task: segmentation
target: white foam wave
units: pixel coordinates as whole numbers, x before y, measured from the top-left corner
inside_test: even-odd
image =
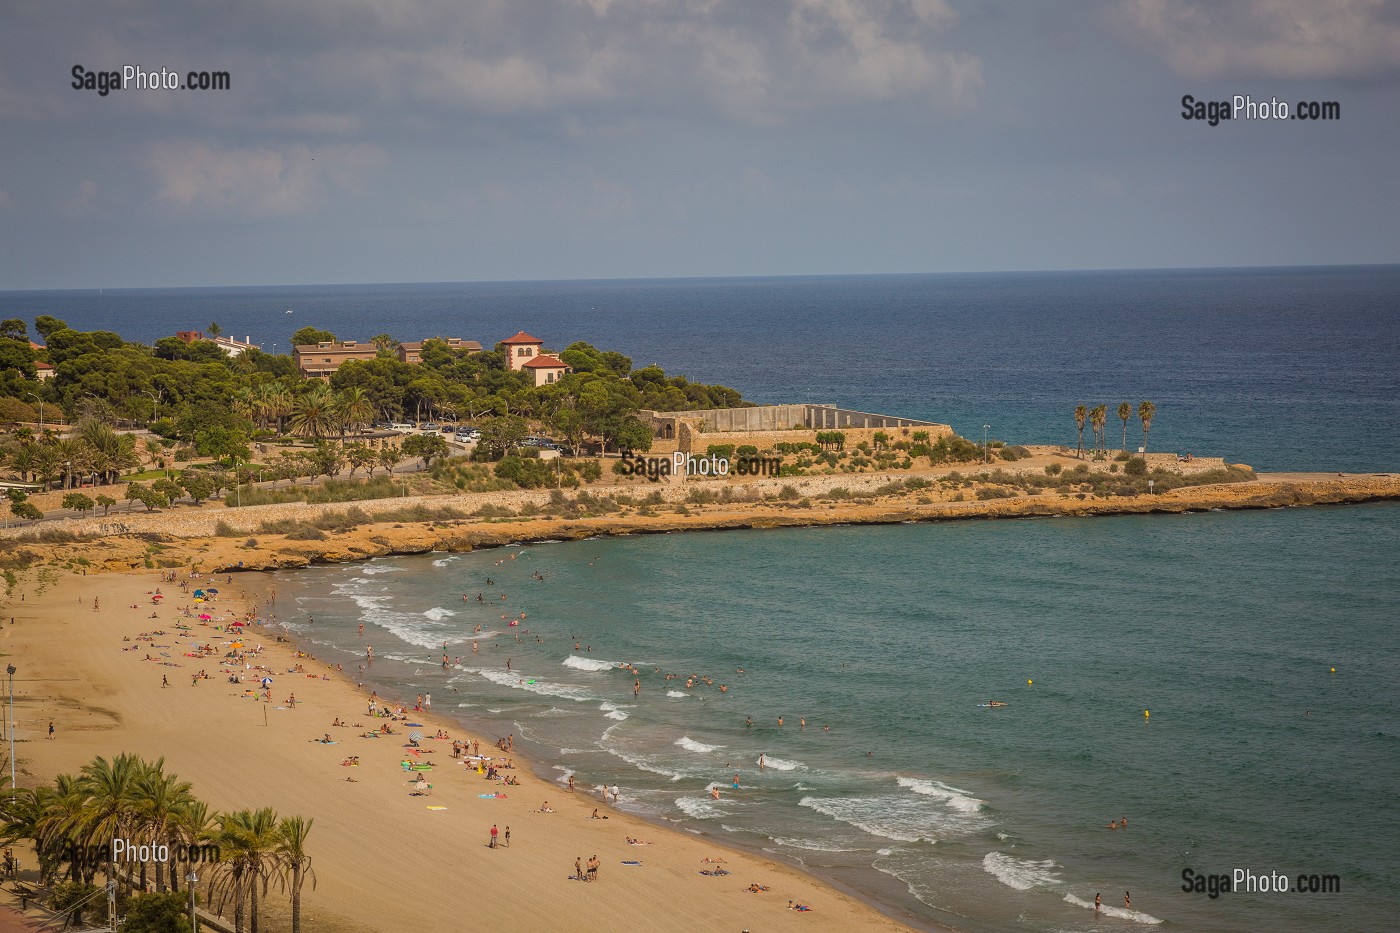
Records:
[[[605,751],[628,762],[639,769],[668,777],[672,781],[678,781],[684,776],[679,772],[653,764],[645,759],[631,755],[613,748],[606,748]]]
[[[547,682],[525,677],[517,673],[498,670],[486,669],[479,672],[480,676],[496,684],[539,694],[584,702],[599,699],[594,695],[582,688],[570,685]]]
[[[689,816],[696,819],[709,819],[721,817],[726,815],[723,810],[715,806],[713,801],[705,798],[687,797],[683,797],[675,799],[675,805]]]
[[[615,662],[601,660],[575,655],[571,655],[562,662],[564,666],[583,671],[598,672],[614,669],[618,666]]]
[[[684,698],[688,696],[685,692],[672,690],[668,690],[666,694],[668,697],[675,698]]]
[[[984,871],[991,874],[1004,884],[1017,890],[1025,891],[1038,886],[1054,886],[1062,880],[1053,870],[1058,867],[1052,860],[1041,860],[1017,859],[999,852],[988,852],[982,863]]]
[[[972,797],[968,792],[950,786],[937,781],[904,777],[900,777],[896,780],[900,786],[919,794],[939,799],[951,809],[966,813],[978,813],[985,802]]]
[[[852,852],[860,850],[836,846],[831,844],[802,838],[791,837],[769,836],[771,840],[781,846],[815,851],[830,852]]]
[[[451,562],[458,560],[459,556],[449,556],[449,557],[438,559],[431,562],[434,567],[440,568],[444,567]]]
[[[819,797],[804,797],[799,804],[856,827],[868,833],[902,842],[936,841],[964,835],[983,822],[977,817],[953,812],[917,796],[889,794],[877,796],[827,798]]]
[[[787,760],[770,756],[764,756],[764,763],[766,768],[782,771],[791,771],[801,769],[805,770],[807,766],[800,762]]]
[[[684,736],[672,743],[695,753],[707,753],[726,747],[719,745],[712,745],[697,741],[692,739],[687,736]]]
[[[1142,912],[1128,909],[1109,906],[1103,906],[1098,910],[1101,914],[1151,925],[1162,924],[1164,920]],[[1071,894],[1066,894],[1064,900],[1069,903],[1092,910],[1095,908],[1093,903]]]
[[[620,721],[626,720],[629,716],[618,707],[611,702],[605,701],[600,705],[599,709],[605,713],[608,718]]]
[[[456,612],[452,610],[440,607],[433,607],[422,614],[427,618],[434,621],[440,621],[455,616]]]
[[[376,575],[386,573],[406,572],[408,568],[390,565],[367,565],[361,568],[361,574],[366,575]]]

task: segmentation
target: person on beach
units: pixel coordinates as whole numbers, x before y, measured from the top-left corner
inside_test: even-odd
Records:
[[[618,785],[614,783],[611,787],[610,791],[614,805],[618,803],[620,795],[620,791]]]
[[[504,830],[503,841],[505,847],[510,847],[511,831],[509,826],[507,825]]]
[[[600,859],[595,855],[590,858],[588,865],[588,880],[591,882],[597,880],[597,875],[600,864]]]
[[[567,779],[567,788],[569,793],[574,793],[575,787],[574,775],[570,773]]]
[[[765,761],[765,756],[762,752],[758,759],[757,765],[760,770],[764,770],[766,766]]]
[[[1094,908],[1096,912],[1101,911],[1101,893],[1096,893],[1094,904]]]
[[[55,728],[54,724],[51,720],[48,725],[48,729],[47,738],[52,741],[55,737]]]
[[[1130,894],[1131,893],[1125,890],[1124,901],[1125,909],[1131,910]]]
[[[583,869],[581,856],[577,856],[575,863],[575,880],[586,881],[588,880]]]
[[[491,827],[489,835],[490,836],[489,847],[493,849],[497,847],[497,841],[499,833],[497,826],[494,823]]]

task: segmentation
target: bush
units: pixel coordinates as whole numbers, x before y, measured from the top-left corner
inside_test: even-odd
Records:
[[[1147,472],[1147,466],[1145,458],[1141,457],[1132,457],[1126,463],[1124,470],[1125,474],[1132,476],[1144,476]]]
[[[1059,463],[1051,463],[1044,468],[1044,472],[1049,476],[1056,476],[1061,473],[1063,469],[1063,465]]]
[[[121,929],[126,933],[183,933],[189,923],[185,906],[185,894],[179,892],[139,893],[127,901],[125,919]]]

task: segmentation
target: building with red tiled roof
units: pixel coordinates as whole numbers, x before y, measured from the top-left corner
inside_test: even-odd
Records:
[[[51,364],[40,361],[35,361],[36,373],[36,378],[40,381],[46,381],[54,377],[55,373],[55,369]]]
[[[567,371],[569,366],[553,355],[541,354],[523,363],[522,368],[531,372],[534,378],[536,387],[557,382]]]
[[[543,341],[522,331],[515,335],[500,342],[505,346],[506,358],[509,371],[519,371],[532,359],[540,354]]]

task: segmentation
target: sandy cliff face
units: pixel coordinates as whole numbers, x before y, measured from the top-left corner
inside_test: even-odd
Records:
[[[278,505],[254,508],[142,513],[54,524],[49,531],[68,531],[82,540],[20,541],[8,553],[12,564],[86,560],[91,571],[193,566],[224,572],[295,567],[317,562],[343,562],[387,555],[470,550],[518,542],[577,539],[597,535],[642,534],[708,529],[755,529],[834,524],[1166,513],[1227,509],[1260,509],[1400,499],[1400,475],[1265,474],[1253,482],[1182,488],[1162,495],[1110,497],[1046,494],[977,501],[938,501],[923,491],[861,501],[824,502],[816,498],[838,485],[866,495],[889,477],[818,477],[751,485],[769,494],[791,484],[806,502],[762,501],[687,506],[687,514],[662,504],[654,514],[635,512],[572,519],[546,516],[499,519],[445,518],[432,521],[399,521],[404,507],[476,509],[486,502],[515,507],[546,502],[549,493],[526,492],[353,503],[372,520],[310,541],[256,531],[263,521],[305,521],[331,513],[343,514],[349,506]],[[659,488],[667,502],[682,502],[687,489]]]

